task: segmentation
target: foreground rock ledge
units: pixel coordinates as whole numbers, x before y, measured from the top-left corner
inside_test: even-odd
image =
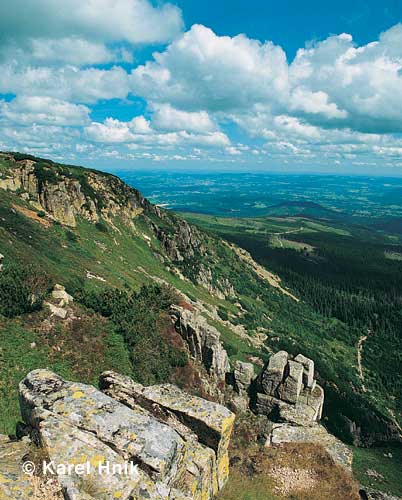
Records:
[[[91,463],[91,475],[57,474],[66,499],[108,500],[116,498],[131,500],[143,499],[156,500],[210,500],[224,484],[228,476],[228,447],[235,416],[223,406],[191,396],[172,385],[145,387],[135,383],[130,379],[111,372],[104,373],[100,380],[106,394],[91,386],[66,381],[54,373],[47,370],[34,370],[20,383],[20,400],[23,419],[32,428],[32,433],[55,463],[69,464]],[[139,473],[129,474],[99,474],[98,463],[123,464],[127,462],[138,464]],[[4,493],[0,484],[0,499]]]

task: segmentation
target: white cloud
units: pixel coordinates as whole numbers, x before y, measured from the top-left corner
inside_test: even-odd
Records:
[[[347,127],[367,132],[402,132],[402,25],[399,24],[382,34],[378,40],[361,47],[356,47],[351,36],[346,34],[330,37],[309,49],[300,49],[290,68],[291,86],[296,88],[295,92],[301,92],[299,88],[303,87],[303,92],[322,93],[328,96],[328,102],[335,106],[333,116],[326,114],[327,118],[344,118],[340,124],[337,120],[335,125]],[[346,112],[348,116],[336,116],[336,109]]]
[[[194,25],[190,30],[171,43],[165,52],[154,54],[155,60],[137,68],[132,72],[131,83],[132,92],[154,102],[166,102],[177,108],[189,111],[208,110],[213,112],[232,110],[251,106],[259,102],[281,103],[286,97],[288,90],[288,76],[286,56],[283,50],[269,42],[264,43],[239,35],[235,37],[217,36],[212,30],[201,25]]]
[[[349,115],[346,111],[338,109],[337,104],[329,102],[329,95],[322,91],[314,92],[298,87],[292,92],[290,99],[290,109],[293,111],[301,111],[310,114],[321,114],[328,118],[345,118]]]
[[[0,93],[9,93],[25,95],[47,96],[65,100],[89,103],[95,102],[101,99],[125,98],[129,92],[128,75],[121,67],[113,67],[107,70],[103,70],[95,68],[79,69],[73,66],[67,66],[56,68],[43,66],[39,67],[20,67],[16,64],[5,64],[0,66],[0,73],[2,77],[0,81]]]
[[[71,103],[48,97],[40,96],[19,96],[9,103],[0,101],[0,120],[7,120],[14,123],[31,125],[32,124],[70,126],[86,125],[89,121],[89,114],[90,110],[85,106]]]
[[[183,26],[180,9],[168,2],[155,8],[149,0],[69,0],[60,1],[50,0],[13,0],[12,6],[6,1],[0,2],[0,30],[2,39],[51,38],[56,39],[71,35],[90,40],[102,42],[125,41],[136,44],[141,43],[167,42],[176,36]]]
[[[95,142],[108,144],[123,143],[141,144],[147,146],[176,146],[185,145],[215,147],[224,147],[230,145],[230,141],[224,133],[218,131],[203,133],[193,133],[183,130],[164,133],[150,128],[149,123],[142,117],[137,117],[129,122],[122,122],[112,118],[108,118],[102,123],[94,122],[85,128],[85,134],[88,139]]]
[[[152,119],[152,124],[154,128],[161,130],[177,131],[184,130],[194,132],[211,132],[216,130],[217,126],[211,119],[206,111],[193,112],[189,112],[178,110],[167,104],[163,104],[155,107]]]

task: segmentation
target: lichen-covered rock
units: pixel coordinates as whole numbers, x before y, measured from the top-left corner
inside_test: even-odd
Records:
[[[325,448],[331,456],[335,462],[351,470],[353,454],[350,448],[328,432],[322,425],[317,424],[307,427],[291,425],[292,424],[275,424],[267,440],[266,445],[296,442],[314,443],[319,444]]]
[[[25,440],[21,441],[11,441],[5,436],[0,436],[0,500],[26,500],[33,496],[33,488],[28,476],[23,472],[22,467],[26,456],[29,452],[29,441]]]
[[[227,476],[227,448],[234,416],[225,407],[187,395],[174,386],[155,386],[147,388],[134,383],[131,379],[110,373],[103,378],[102,386],[112,379],[117,384],[109,384],[107,394],[87,385],[65,381],[57,375],[47,370],[34,370],[20,383],[20,401],[22,417],[37,442],[44,446],[51,460],[57,464],[86,464],[90,474],[79,474],[74,471],[57,471],[58,479],[68,500],[102,500],[118,498],[124,500],[209,500],[217,493]],[[109,464],[126,471],[127,464],[138,465],[138,469],[131,469],[123,474],[117,469],[105,475],[100,472],[99,466]],[[204,441],[199,438],[198,431],[205,435]]]
[[[220,488],[226,482],[229,471],[228,447],[234,423],[235,415],[223,406],[185,393],[175,386],[168,384],[145,387],[132,382],[129,378],[110,372],[105,372],[100,379],[100,386],[108,394],[114,398],[130,406],[134,404],[144,407],[159,417],[164,414],[166,419],[170,414],[175,417],[195,434],[203,445],[214,450],[216,455],[217,479]]]
[[[175,306],[171,311],[171,315],[176,330],[186,342],[190,353],[192,357],[204,365],[210,375],[218,382],[224,382],[227,374],[230,370],[229,358],[225,349],[224,349],[220,340],[220,334],[217,329],[208,324],[207,320],[197,312],[191,311],[179,306]]]
[[[144,413],[135,412],[104,394],[93,387],[78,383],[67,382],[48,370],[34,370],[20,383],[20,390],[21,412],[25,422],[33,426],[37,425],[37,421],[42,419],[41,414],[44,409],[62,417],[66,422],[94,435],[102,442],[113,443],[113,448],[125,459],[135,457],[144,468],[150,471],[153,476],[161,480],[167,479],[176,473],[181,461],[184,444],[179,435],[172,429]]]

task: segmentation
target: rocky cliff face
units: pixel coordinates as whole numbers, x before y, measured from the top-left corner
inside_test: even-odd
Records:
[[[45,164],[26,159],[16,162],[9,156],[9,160],[13,166],[3,176],[0,180],[0,188],[16,192],[38,210],[42,210],[55,220],[67,226],[75,227],[77,223],[77,217],[81,217],[91,222],[98,222],[102,216],[107,220],[118,214],[128,221],[152,205],[137,191],[128,187],[117,178],[111,175],[105,175],[88,170],[81,171],[76,167],[77,172],[72,174],[68,168],[58,168],[51,163]]]
[[[211,379],[215,386],[221,387],[225,384],[226,376],[230,371],[229,357],[220,340],[220,334],[217,329],[208,324],[207,320],[200,314],[195,311],[191,311],[182,307],[175,306],[171,311],[171,316],[176,330],[181,336],[186,343],[190,356],[202,364],[206,369]]]
[[[111,372],[103,374],[100,381],[102,392],[91,386],[66,381],[48,370],[34,370],[20,384],[21,413],[25,423],[24,427],[35,443],[41,446],[56,471],[56,478],[67,500],[147,499],[152,500],[207,500],[212,498],[226,482],[229,472],[228,448],[235,415],[223,406],[189,395],[172,385],[144,387],[128,378]],[[22,475],[16,471],[15,464],[7,462],[0,478],[0,498],[9,499],[30,498],[30,486]],[[85,466],[85,474],[80,474],[77,464]],[[67,472],[61,465],[71,465]]]
[[[83,168],[56,164],[48,160],[22,159],[11,154],[0,153],[0,157],[8,166],[0,169],[0,189],[7,190],[16,194],[26,202],[31,209],[45,214],[48,219],[72,228],[76,227],[80,218],[94,224],[104,222],[116,231],[115,218],[134,229],[133,221],[141,215],[144,221],[159,242],[160,248],[156,244],[153,249],[170,268],[178,266],[188,278],[205,287],[211,293],[221,298],[234,295],[233,287],[228,279],[223,277],[214,280],[211,268],[204,261],[204,257],[208,254],[204,236],[199,230],[182,219],[152,204],[135,189],[128,186],[115,176]]]

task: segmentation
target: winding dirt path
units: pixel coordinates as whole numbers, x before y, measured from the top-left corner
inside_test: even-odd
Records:
[[[364,383],[364,378],[362,362],[362,358],[363,346],[364,342],[368,339],[368,337],[371,332],[372,331],[368,330],[367,335],[363,335],[359,338],[357,346],[357,355],[358,369],[359,377],[362,383],[362,388],[363,392],[367,392],[367,390]]]

